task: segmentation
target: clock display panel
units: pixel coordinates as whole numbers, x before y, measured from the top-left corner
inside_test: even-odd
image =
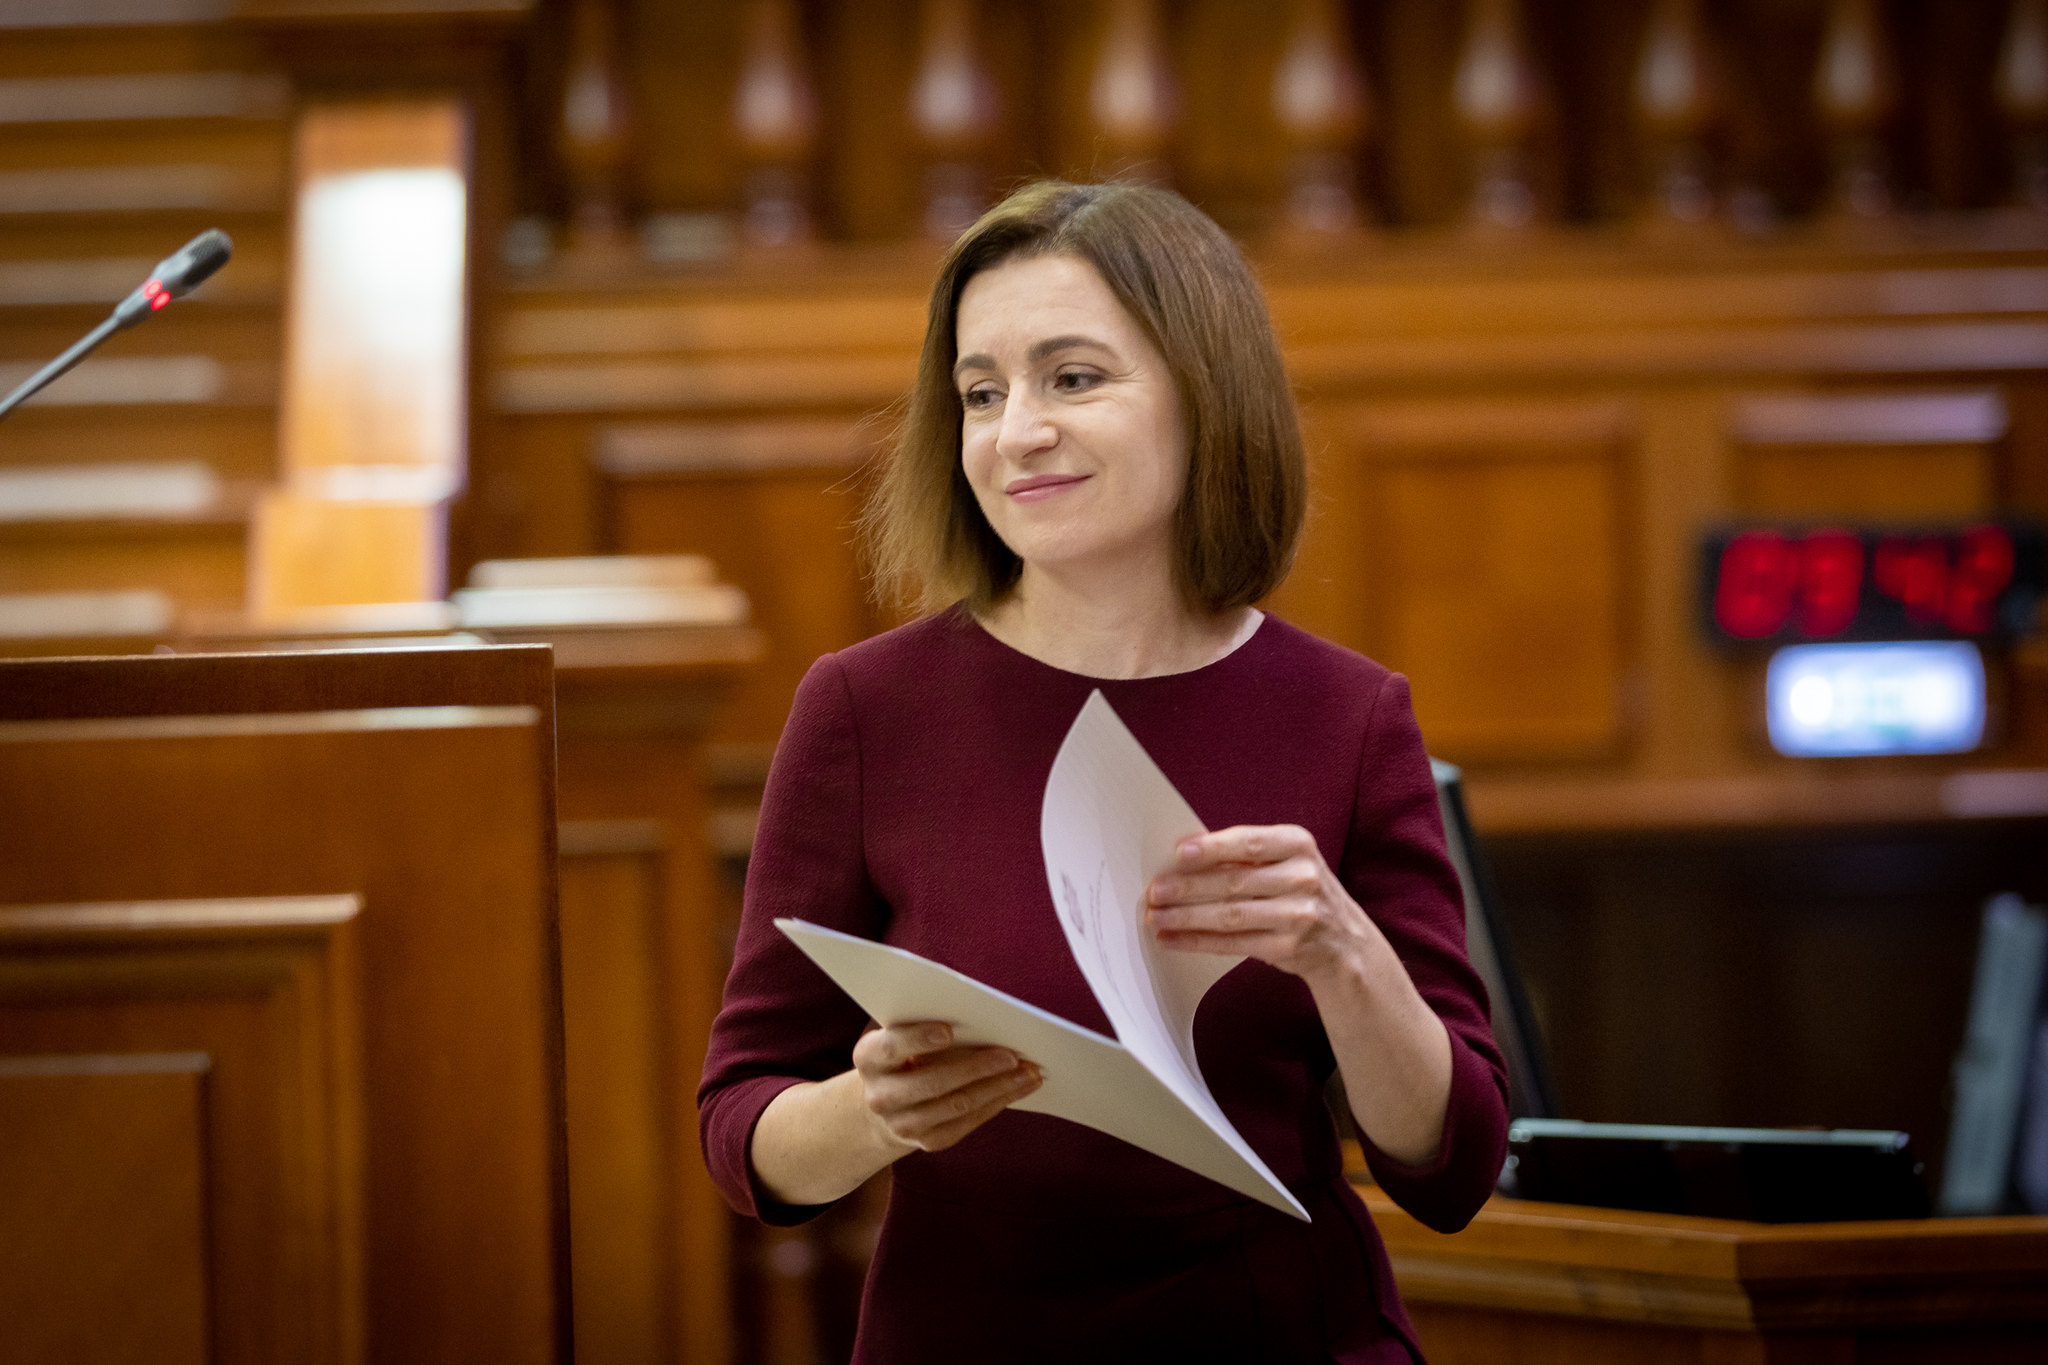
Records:
[[[1954,528],[1754,527],[1720,531],[1707,537],[1703,546],[1703,608],[1709,636],[1731,645],[1829,641],[1941,639],[1996,641],[2030,633],[2036,626],[2044,582],[2043,536],[2038,527],[1988,521]]]

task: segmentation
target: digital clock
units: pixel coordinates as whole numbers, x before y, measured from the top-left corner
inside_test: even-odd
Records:
[[[1996,642],[2034,630],[2044,586],[2043,536],[2040,528],[2001,521],[1948,528],[1754,527],[1717,531],[1704,540],[1702,605],[1709,636],[1729,645],[1772,645],[1789,642],[1952,639]]]

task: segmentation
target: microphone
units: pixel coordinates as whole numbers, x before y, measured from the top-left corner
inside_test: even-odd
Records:
[[[228,260],[232,251],[232,240],[220,229],[209,229],[193,239],[173,255],[158,263],[148,280],[129,295],[117,306],[114,316],[122,321],[116,330],[124,330],[137,324],[175,299],[182,298],[220,269]]]
[[[146,281],[118,304],[112,314],[73,346],[29,378],[0,401],[0,419],[77,364],[112,335],[135,326],[174,300],[185,296],[219,270],[230,258],[233,244],[227,234],[217,229],[209,229],[157,264]]]

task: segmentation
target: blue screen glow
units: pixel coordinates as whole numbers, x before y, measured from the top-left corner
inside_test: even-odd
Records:
[[[1787,756],[1853,756],[1959,753],[1974,749],[1982,742],[1986,709],[1985,670],[1977,646],[1966,642],[1903,642],[1802,645],[1780,649],[1770,657],[1767,679],[1767,719],[1771,743]]]

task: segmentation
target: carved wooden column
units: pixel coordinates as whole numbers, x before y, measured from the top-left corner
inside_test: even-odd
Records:
[[[979,6],[972,0],[926,0],[922,7],[922,34],[919,63],[911,94],[911,120],[925,159],[922,223],[925,236],[948,243],[973,223],[987,205],[988,143],[999,114],[995,85],[981,61],[975,41]]]
[[[1647,149],[1650,192],[1647,214],[1651,224],[1689,226],[1707,223],[1716,209],[1707,142],[1712,115],[1713,97],[1697,0],[1658,0],[1647,29],[1634,83],[1635,106]]]
[[[1530,226],[1537,217],[1538,201],[1531,183],[1528,142],[1537,116],[1537,85],[1526,54],[1516,0],[1469,0],[1465,42],[1454,78],[1454,107],[1473,150],[1473,195],[1469,217],[1475,227],[1514,230]]]
[[[1156,0],[1110,0],[1108,21],[1089,87],[1089,108],[1096,139],[1096,172],[1161,184],[1170,183],[1169,159],[1178,116],[1176,88],[1164,45]]]
[[[805,61],[798,8],[791,0],[747,0],[744,17],[744,47],[733,112],[738,151],[743,165],[741,237],[746,246],[759,249],[787,248],[809,242],[814,236],[809,179],[817,132],[817,103]]]
[[[1995,92],[2011,137],[2013,176],[2011,195],[2014,202],[2028,208],[2048,209],[2048,0],[2014,0],[1998,63]]]
[[[1297,240],[1355,231],[1363,220],[1358,191],[1358,155],[1367,121],[1367,100],[1342,9],[1334,0],[1294,0],[1290,7],[1288,40],[1274,77],[1272,91],[1274,113],[1289,150],[1287,197],[1282,213],[1282,235]]]
[[[610,256],[623,254],[629,241],[624,203],[630,139],[629,106],[619,59],[617,0],[575,0],[570,16],[569,55],[557,137],[570,188],[569,246],[572,256]]]
[[[1841,219],[1872,221],[1888,217],[1895,206],[1884,136],[1896,106],[1896,87],[1876,0],[1832,0],[1815,80],[1815,98],[1830,140],[1834,177],[1827,211]]]

